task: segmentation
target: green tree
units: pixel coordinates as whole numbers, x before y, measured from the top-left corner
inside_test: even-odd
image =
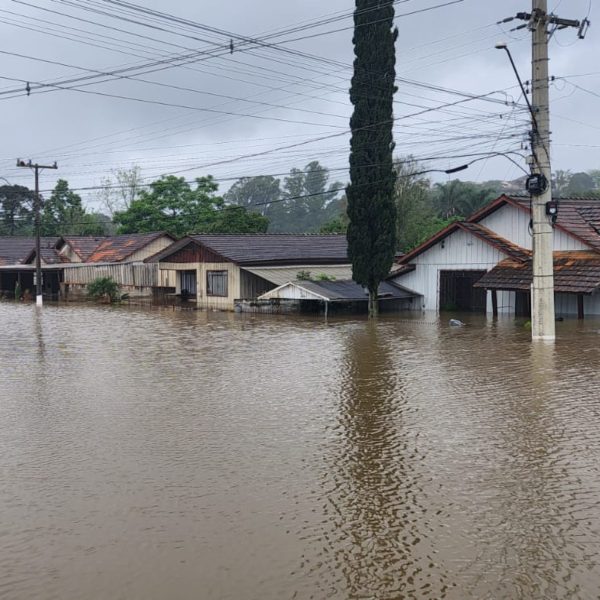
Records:
[[[17,185],[4,185],[0,187],[0,235],[8,236],[19,235],[31,235],[33,231],[33,217],[32,210],[34,193],[26,187]]]
[[[433,194],[433,204],[439,217],[444,220],[453,219],[457,217],[467,217],[476,211],[491,200],[497,196],[496,190],[471,182],[464,182],[456,179],[446,183],[439,183],[435,184]]]
[[[98,277],[87,285],[87,294],[92,298],[96,300],[106,300],[112,302],[117,301],[120,296],[120,286],[110,277]]]
[[[353,280],[369,289],[369,316],[376,316],[378,311],[377,293],[379,284],[388,273],[393,262],[396,248],[396,210],[394,202],[395,175],[393,165],[393,96],[395,92],[395,52],[394,45],[398,32],[393,28],[394,8],[392,0],[356,0],[354,16],[354,71],[350,92],[350,99],[354,107],[350,123],[351,133],[350,174],[351,182],[347,189],[349,225],[347,234],[349,255],[353,268]]]
[[[318,231],[326,222],[339,213],[339,203],[338,194],[342,187],[339,182],[329,184],[329,171],[317,161],[311,161],[302,169],[292,168],[288,177],[284,178],[281,202],[274,204],[269,216],[271,223],[270,231],[277,232],[300,233],[310,233]]]
[[[557,170],[553,173],[552,180],[552,191],[554,195],[558,196],[562,196],[566,194],[566,191],[572,177],[571,171],[567,170]]]
[[[215,211],[216,213],[213,222],[209,224],[205,230],[208,233],[266,233],[269,225],[269,219],[261,214],[248,211],[243,207],[220,204]]]
[[[49,199],[44,202],[41,214],[41,227],[42,235],[48,236],[69,235],[80,235],[85,231],[86,217],[86,212],[82,204],[81,197],[70,189],[67,181],[63,179],[59,179]]]
[[[246,208],[227,206],[222,197],[215,195],[219,185],[209,176],[196,179],[194,189],[183,178],[170,175],[153,182],[148,190],[142,190],[127,210],[115,212],[114,221],[118,226],[119,233],[139,233],[157,231],[166,231],[177,237],[195,233],[211,233],[261,232],[265,230],[269,220],[260,215],[247,213]]]
[[[600,190],[600,170],[589,170],[588,173],[592,179],[594,183],[594,189],[596,190]]]
[[[395,198],[397,217],[396,225],[397,247],[401,252],[406,252],[416,246],[439,230],[442,222],[436,214],[431,201],[431,184],[427,178],[418,173],[425,169],[411,156],[406,156],[395,162],[396,177]]]
[[[595,182],[590,174],[583,172],[573,173],[564,192],[566,196],[586,196],[595,189]]]
[[[224,199],[228,203],[240,206],[268,217],[273,208],[273,201],[278,202],[281,196],[280,180],[270,176],[257,176],[255,177],[244,177],[235,182],[231,187],[224,195]]]
[[[347,198],[345,194],[340,199],[335,201],[331,207],[331,212],[334,213],[332,217],[321,226],[319,233],[325,234],[334,233],[346,234],[349,221],[347,213]]]

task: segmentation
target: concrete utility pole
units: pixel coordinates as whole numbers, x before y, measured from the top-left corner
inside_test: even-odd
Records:
[[[39,191],[39,171],[42,169],[58,169],[56,161],[53,165],[45,165],[33,164],[30,159],[28,162],[17,158],[17,167],[27,167],[33,169],[35,174],[34,210],[34,219],[36,242],[36,306],[43,306],[42,278],[41,267],[41,222],[40,209],[41,201]]]
[[[555,340],[554,280],[553,271],[553,228],[558,214],[558,204],[552,200],[550,150],[550,138],[548,56],[548,41],[556,30],[571,27],[577,28],[580,39],[584,38],[589,24],[588,20],[579,21],[563,19],[547,12],[547,0],[532,0],[532,13],[518,13],[515,18],[528,22],[516,28],[529,27],[532,33],[532,101],[531,106],[525,96],[531,111],[532,121],[531,142],[532,152],[531,167],[532,173],[527,180],[527,188],[532,198],[533,264],[533,279],[531,293],[532,331],[532,340]],[[498,45],[507,50],[506,45]]]

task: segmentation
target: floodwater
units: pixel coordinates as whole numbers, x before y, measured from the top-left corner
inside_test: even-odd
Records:
[[[386,317],[373,324],[362,318],[329,319],[75,306],[35,306],[0,302],[0,599],[121,600],[441,599],[599,599],[600,595],[600,321],[558,323],[556,346],[530,344],[528,331],[510,319],[495,323],[472,317],[464,328],[452,328],[430,316],[414,318]]]

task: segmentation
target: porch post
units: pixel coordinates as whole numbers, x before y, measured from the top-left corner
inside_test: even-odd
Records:
[[[498,317],[498,302],[497,291],[498,290],[495,289],[491,290],[492,304],[492,309],[493,317],[496,318]]]
[[[577,299],[578,315],[578,319],[583,321],[584,317],[584,298],[583,294],[578,294]]]

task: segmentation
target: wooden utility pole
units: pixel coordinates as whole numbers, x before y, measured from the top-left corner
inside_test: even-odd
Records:
[[[45,165],[33,164],[30,159],[28,162],[17,158],[17,167],[27,167],[33,169],[35,174],[34,209],[34,220],[36,243],[36,306],[43,306],[43,294],[41,264],[41,217],[40,213],[41,205],[41,200],[39,192],[39,171],[42,169],[58,169],[56,161],[53,165]]]

